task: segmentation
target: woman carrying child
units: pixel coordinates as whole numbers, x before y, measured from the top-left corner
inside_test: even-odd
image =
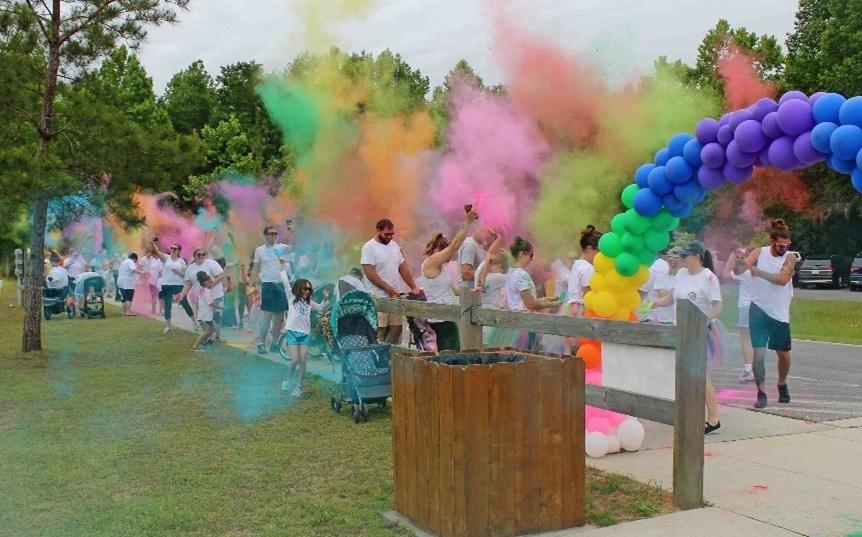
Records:
[[[292,373],[299,366],[298,381],[292,393],[292,397],[300,397],[303,393],[303,382],[306,369],[309,339],[311,328],[311,310],[324,311],[329,300],[329,289],[324,290],[324,303],[320,304],[312,300],[313,287],[309,280],[300,278],[291,287],[293,298],[290,302],[284,328],[291,359],[286,379],[282,382],[282,390],[286,391],[290,389]],[[286,270],[284,257],[280,257],[281,269],[280,276],[286,288],[290,287],[288,274]]]

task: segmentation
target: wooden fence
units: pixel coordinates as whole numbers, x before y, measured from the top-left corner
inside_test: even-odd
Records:
[[[675,377],[675,399],[671,400],[603,386],[585,385],[585,398],[588,405],[674,426],[673,493],[675,506],[680,509],[701,508],[703,504],[704,436],[706,379],[707,366],[706,359],[706,316],[688,300],[677,301],[677,326],[564,316],[529,312],[516,312],[481,307],[479,295],[470,291],[461,293],[459,305],[432,304],[427,302],[381,298],[376,299],[378,311],[417,317],[456,321],[459,327],[461,348],[470,349],[482,348],[482,326],[528,330],[539,333],[598,340],[609,343],[676,350]]]

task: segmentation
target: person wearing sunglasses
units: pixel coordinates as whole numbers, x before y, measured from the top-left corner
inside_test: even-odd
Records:
[[[789,229],[783,219],[771,220],[770,246],[753,249],[745,260],[745,267],[750,271],[753,278],[751,302],[749,309],[749,328],[753,353],[753,368],[757,392],[754,408],[766,408],[768,400],[765,390],[765,356],[767,348],[775,351],[778,358],[778,377],[777,382],[778,402],[783,404],[790,403],[790,395],[786,382],[791,362],[790,305],[793,293],[792,280],[796,267],[796,257],[788,252],[791,242]]]
[[[324,303],[320,304],[312,300],[313,286],[309,280],[300,277],[292,286],[291,291],[293,298],[288,311],[284,327],[286,334],[286,340],[291,358],[287,375],[281,386],[282,390],[289,391],[294,370],[298,367],[299,371],[297,382],[292,392],[292,397],[300,397],[303,393],[303,384],[306,368],[308,350],[311,328],[311,310],[324,311],[329,300],[330,292],[328,288],[324,289],[323,294]],[[282,268],[280,275],[285,286],[289,285],[288,273]],[[279,263],[284,267],[286,261],[282,258]]]
[[[278,341],[284,322],[285,313],[288,309],[286,287],[280,276],[281,269],[289,270],[290,266],[282,262],[290,249],[290,245],[277,242],[278,232],[274,226],[266,226],[263,231],[265,243],[255,249],[253,256],[254,265],[252,269],[251,282],[260,281],[261,299],[261,308],[263,315],[263,320],[257,334],[258,339],[257,350],[258,354],[267,354],[267,352],[278,352]],[[271,334],[271,343],[268,351],[266,344],[267,334]]]
[[[205,271],[212,280],[211,289],[214,301],[213,326],[212,339],[203,343],[208,346],[212,341],[220,339],[221,319],[221,312],[224,301],[225,290],[222,281],[226,275],[219,263],[207,257],[207,251],[203,248],[196,248],[193,253],[193,261],[188,266],[185,273],[183,290],[175,298],[175,302],[182,303],[186,298],[193,286],[198,297],[203,288],[200,284],[198,272]]]
[[[183,247],[178,243],[173,244],[169,247],[170,255],[160,251],[157,240],[151,240],[150,244],[151,250],[163,262],[161,282],[160,298],[164,304],[164,310],[165,326],[162,333],[167,333],[171,331],[172,323],[172,312],[173,298],[183,291],[184,278],[188,265],[180,255]],[[188,300],[184,298],[180,304],[188,316],[196,323],[194,313]]]

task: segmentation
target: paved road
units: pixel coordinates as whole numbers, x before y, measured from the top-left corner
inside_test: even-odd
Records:
[[[821,288],[806,289],[794,288],[794,298],[800,298],[816,300],[830,300],[845,301],[862,302],[862,292],[851,292],[847,287],[840,290]]]
[[[777,403],[776,377],[777,373],[775,352],[767,351],[767,375],[766,386],[770,404],[763,412],[815,422],[862,417],[862,346],[794,340],[791,355],[792,363],[788,384],[791,394],[791,403],[783,405]],[[742,365],[742,359],[738,336],[732,335],[731,354],[728,365],[719,366],[712,376],[722,404],[751,409],[757,392],[752,384],[739,384],[738,380]]]

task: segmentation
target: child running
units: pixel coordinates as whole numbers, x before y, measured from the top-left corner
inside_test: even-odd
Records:
[[[202,346],[203,342],[208,341],[214,332],[213,321],[215,311],[223,309],[223,306],[216,306],[212,289],[214,282],[207,272],[203,271],[198,271],[196,276],[201,288],[198,298],[197,305],[197,320],[201,326],[201,332],[192,347],[192,351],[201,352],[205,350]]]
[[[293,297],[289,304],[287,317],[284,328],[291,359],[286,379],[282,382],[282,390],[289,391],[292,375],[298,364],[299,368],[298,381],[292,393],[292,397],[300,397],[303,393],[303,383],[306,367],[309,339],[311,328],[311,310],[323,311],[329,299],[329,289],[324,289],[323,305],[311,300],[313,288],[309,280],[300,278],[292,285],[291,290]],[[289,279],[286,271],[284,258],[280,258],[282,269],[280,274],[286,288],[289,287]]]

